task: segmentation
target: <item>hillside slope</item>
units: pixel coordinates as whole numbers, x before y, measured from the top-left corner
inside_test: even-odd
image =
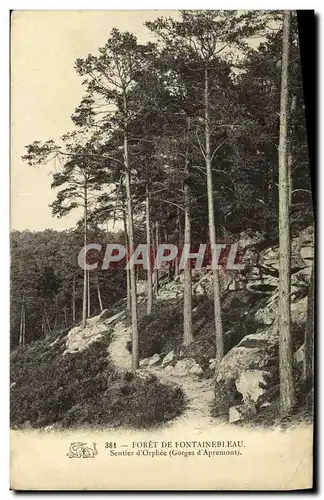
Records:
[[[225,339],[225,355],[220,365],[216,367],[213,310],[211,295],[211,275],[207,272],[197,273],[193,287],[194,301],[193,315],[195,342],[186,349],[182,344],[182,276],[161,285],[151,316],[145,314],[145,286],[139,297],[139,336],[140,368],[135,376],[130,373],[131,361],[131,332],[128,315],[122,304],[119,310],[106,311],[88,320],[86,329],[77,326],[53,339],[37,342],[28,347],[16,349],[11,356],[11,417],[13,426],[33,426],[40,427],[53,424],[57,426],[91,425],[110,426],[150,426],[176,418],[176,422],[189,422],[197,428],[207,428],[216,416],[231,422],[254,421],[275,421],[273,416],[277,414],[278,386],[278,247],[268,247],[262,239],[252,240],[246,237],[241,239],[246,267],[244,272],[222,276],[222,304]],[[304,340],[307,317],[307,298],[313,261],[313,231],[307,227],[292,243],[292,316],[296,387],[299,395],[297,412],[309,407],[310,398],[303,384]]]

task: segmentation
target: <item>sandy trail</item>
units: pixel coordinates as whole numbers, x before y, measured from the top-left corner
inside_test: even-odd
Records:
[[[165,425],[174,427],[175,425],[184,426],[188,425],[197,429],[202,430],[207,429],[211,425],[216,423],[216,419],[211,416],[210,411],[214,396],[213,379],[204,379],[200,380],[191,376],[177,377],[171,374],[165,373],[164,370],[157,366],[147,367],[138,370],[138,374],[144,376],[149,373],[155,374],[159,380],[163,383],[181,387],[185,395],[187,404],[185,411],[178,417]],[[131,355],[126,347],[127,342],[131,340],[131,327],[126,327],[122,321],[115,325],[113,339],[109,346],[109,353],[112,361],[118,371],[129,371],[131,368]]]

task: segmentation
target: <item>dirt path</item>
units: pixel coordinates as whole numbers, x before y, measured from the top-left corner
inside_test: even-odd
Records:
[[[203,430],[209,428],[211,424],[215,425],[215,418],[212,418],[210,414],[211,405],[214,398],[213,383],[213,379],[206,379],[200,380],[191,376],[178,377],[167,373],[159,367],[146,367],[138,370],[138,374],[144,376],[149,373],[155,374],[161,382],[181,387],[186,397],[187,406],[184,412],[178,417],[165,425],[172,426],[179,425],[184,426],[188,425],[193,426],[198,430]],[[131,369],[131,355],[126,348],[126,344],[131,338],[131,327],[126,327],[123,322],[118,322],[114,329],[114,336],[109,346],[109,353],[112,361],[118,371],[126,371]]]
[[[127,342],[131,340],[131,327],[126,327],[123,322],[118,322],[114,327],[113,339],[110,343],[108,351],[109,351],[110,357],[118,372],[119,371],[131,371],[131,355],[126,347]]]

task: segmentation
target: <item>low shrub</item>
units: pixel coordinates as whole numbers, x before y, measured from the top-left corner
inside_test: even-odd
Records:
[[[98,342],[93,344],[84,352],[62,356],[65,346],[64,339],[51,347],[47,341],[37,342],[30,347],[20,348],[13,352],[11,359],[11,382],[15,383],[11,390],[11,422],[13,427],[20,427],[24,426],[41,427],[55,423],[62,427],[89,426],[114,426],[121,425],[137,427],[149,427],[171,419],[180,414],[185,406],[182,390],[166,385],[162,385],[154,376],[144,379],[130,373],[123,375],[115,372],[109,360],[107,350],[109,335]]]
[[[141,359],[149,357],[156,353],[164,355],[181,345],[183,332],[183,315],[181,301],[166,301],[154,306],[151,315],[145,315],[140,318],[138,327],[139,333],[139,355]],[[128,347],[131,349],[131,345]]]
[[[182,299],[161,302],[153,307],[151,315],[140,314],[138,329],[139,333],[139,353],[140,359],[149,357],[158,352],[162,357],[172,350],[175,351],[177,357],[187,357],[194,358],[204,370],[205,374],[209,377],[209,360],[215,357],[215,336],[214,307],[213,300],[199,296],[193,298],[193,323],[195,343],[188,347],[183,347],[183,304]],[[246,335],[256,332],[258,325],[253,319],[253,314],[247,314],[255,301],[254,294],[244,291],[227,292],[224,297],[224,307],[226,306],[223,316],[224,344],[225,353],[237,344]],[[126,346],[131,353],[131,342]]]

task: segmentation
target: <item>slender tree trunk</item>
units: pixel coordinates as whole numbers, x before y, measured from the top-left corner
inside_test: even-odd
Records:
[[[153,258],[153,262],[155,262],[157,249],[156,250],[155,239],[155,234],[154,230],[155,226],[155,223],[152,224],[152,225],[150,238],[152,243]],[[155,279],[155,272],[154,265],[153,263],[152,274],[152,285],[154,297],[156,296]]]
[[[97,284],[96,282],[97,290],[98,300],[101,313],[103,311],[103,307],[100,288],[99,276],[97,274]]]
[[[52,332],[49,319],[45,308],[44,312],[47,328],[47,335],[51,335],[52,333]]]
[[[187,260],[184,270],[184,281],[183,304],[183,317],[184,321],[183,340],[184,345],[188,345],[192,343],[194,339],[193,335],[192,314],[192,286],[191,265]],[[188,204],[188,192],[185,186],[185,218],[184,237],[184,241],[185,245],[190,245],[191,241],[191,229],[190,210]]]
[[[159,223],[157,220],[155,223],[155,255],[156,255],[158,250],[159,244]],[[155,292],[156,296],[158,294],[159,286],[159,270],[154,268],[154,278]]]
[[[192,272],[190,262],[187,260],[184,270],[184,282],[183,305],[183,317],[184,321],[183,340],[184,345],[190,345],[194,339],[193,335],[192,312]],[[185,176],[184,186],[185,223],[184,227],[184,244],[191,246],[191,226],[190,203],[190,189],[188,183],[189,168],[188,147],[186,145],[185,164],[184,178]],[[190,125],[188,116],[187,119],[187,128],[188,134]]]
[[[91,308],[90,291],[90,272],[88,269],[87,274],[87,313],[88,319],[91,315]]]
[[[76,303],[75,305],[76,297],[76,292],[75,288],[76,284],[76,279],[74,274],[73,279],[72,297],[72,321],[74,325],[76,321]]]
[[[84,262],[84,273],[83,294],[83,299],[82,320],[82,328],[86,328],[87,310],[87,272],[85,267],[86,261],[86,255],[85,253]],[[86,247],[87,243],[87,184],[85,181],[84,188],[84,247]]]
[[[130,253],[129,246],[129,242],[127,225],[126,212],[126,208],[124,208],[123,211],[123,219],[124,231],[125,239],[126,255],[128,259],[129,257],[129,251]],[[130,276],[130,271],[127,267],[126,270],[126,276],[127,296],[127,310],[131,312],[131,297]]]
[[[177,238],[178,252],[179,254],[180,246],[180,234],[181,230],[180,219],[180,210],[178,206],[177,211],[177,220],[176,224]],[[179,276],[179,261],[178,254],[175,260],[175,277]]]
[[[290,128],[289,132],[288,149],[288,178],[289,200],[289,209],[291,208],[292,198],[292,166],[293,162],[292,147],[292,126],[291,122],[293,118],[294,112],[296,108],[296,96],[293,96],[291,100],[290,115]]]
[[[313,385],[314,361],[314,317],[315,285],[315,264],[313,264],[311,279],[309,287],[308,299],[307,322],[306,322],[304,347],[305,351],[305,358],[304,377],[306,382]]]
[[[208,215],[209,225],[209,236],[211,249],[216,243],[216,236],[214,214],[214,198],[213,189],[212,166],[212,157],[210,141],[211,136],[209,119],[209,85],[208,68],[206,63],[205,72],[205,90],[204,94],[205,102],[205,158],[207,178]],[[216,267],[213,271],[213,284],[214,306],[215,331],[216,335],[216,371],[224,353],[223,331],[222,324],[222,319],[220,297],[220,289],[218,268]]]
[[[150,216],[150,200],[148,186],[146,189],[146,222],[147,256],[147,314],[150,315],[152,311],[153,297],[152,275],[151,254],[151,249]]]
[[[290,21],[291,15],[289,11],[284,11],[284,17],[282,55],[281,89],[280,104],[279,160],[279,362],[280,384],[280,409],[282,415],[286,415],[292,408],[295,402],[295,397],[293,379],[291,324],[290,297],[290,260],[291,250],[289,216],[289,191],[288,158],[288,139],[287,135],[288,129],[288,116],[289,58],[290,30]]]
[[[138,321],[137,300],[136,275],[135,266],[131,266],[130,273],[131,303],[132,331],[132,371],[134,372],[137,370],[139,362],[138,343]],[[132,253],[134,248],[133,210],[131,194],[130,173],[130,169],[128,149],[127,124],[125,122],[124,141],[124,152],[125,174],[125,178],[128,219],[129,243],[130,252]],[[124,98],[124,108],[125,114],[127,117],[127,107],[126,98]]]

